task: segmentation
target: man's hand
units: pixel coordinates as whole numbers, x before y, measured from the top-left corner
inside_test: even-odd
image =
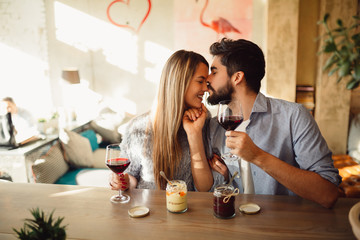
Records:
[[[231,153],[236,155],[245,160],[253,163],[257,165],[255,161],[260,155],[264,153],[264,151],[255,145],[251,138],[244,132],[232,131],[227,131],[225,134],[227,138],[226,139],[226,146],[231,149]]]

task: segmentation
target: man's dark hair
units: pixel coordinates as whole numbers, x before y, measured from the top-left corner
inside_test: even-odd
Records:
[[[221,41],[213,43],[210,47],[210,53],[214,56],[221,56],[221,62],[227,69],[227,73],[230,77],[236,72],[240,71],[244,72],[245,77],[247,85],[255,92],[258,93],[260,89],[261,83],[260,83],[265,74],[265,62],[264,55],[261,49],[254,43],[244,39],[234,40],[223,38]]]

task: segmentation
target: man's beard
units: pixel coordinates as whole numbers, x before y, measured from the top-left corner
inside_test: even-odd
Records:
[[[211,95],[207,98],[207,102],[211,105],[216,105],[221,101],[227,100],[231,100],[231,96],[234,91],[234,89],[232,85],[231,84],[230,79],[228,79],[226,86],[225,86],[217,91],[215,91],[209,83],[208,87],[211,91],[212,89],[212,95]]]

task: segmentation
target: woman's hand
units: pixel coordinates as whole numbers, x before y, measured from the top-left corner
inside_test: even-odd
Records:
[[[119,175],[114,173],[111,173],[110,178],[110,185],[112,190],[120,190],[124,191],[128,189],[130,185],[129,173],[128,175],[127,173]]]
[[[211,168],[221,174],[224,178],[227,183],[229,180],[229,172],[227,167],[225,163],[217,154],[213,154],[213,158],[209,160],[209,164]]]
[[[193,133],[197,133],[201,132],[203,127],[205,123],[207,111],[207,110],[203,103],[201,109],[193,108],[188,109],[184,112],[183,119],[183,126],[187,134]]]

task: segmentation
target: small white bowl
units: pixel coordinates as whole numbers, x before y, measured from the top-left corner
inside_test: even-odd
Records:
[[[352,230],[354,234],[357,239],[360,239],[360,202],[359,202],[356,204],[350,209],[348,217],[349,217],[349,221],[352,227]]]

